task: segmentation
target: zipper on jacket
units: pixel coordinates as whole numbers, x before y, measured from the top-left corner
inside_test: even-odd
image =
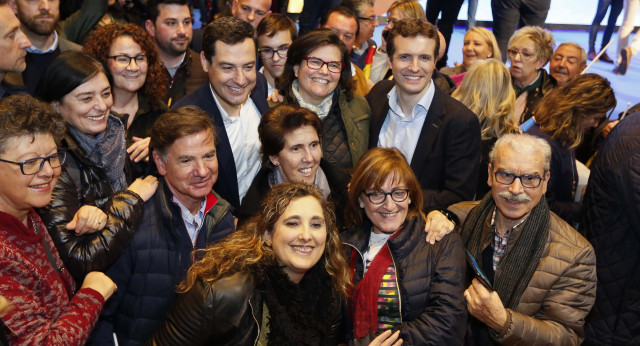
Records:
[[[363,265],[363,271],[365,267],[366,269],[366,265],[363,254],[362,254],[358,248],[351,244],[344,242],[341,243],[343,244],[353,248],[359,255],[362,261]],[[363,275],[364,277],[364,274]]]
[[[403,321],[402,310],[402,305],[401,292],[398,280],[398,273],[395,260],[390,250],[389,253],[391,257],[395,273],[395,277],[396,287],[398,294],[399,303],[400,323],[404,322]]]
[[[254,346],[258,344],[259,339],[260,335],[260,323],[258,323],[256,316],[255,318],[254,310],[253,306],[251,302],[251,298],[249,296],[248,301],[248,303],[250,307],[252,316],[254,320],[256,323],[258,329],[258,333],[254,342]]]

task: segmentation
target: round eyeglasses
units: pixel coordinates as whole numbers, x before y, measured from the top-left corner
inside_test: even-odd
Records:
[[[60,148],[57,153],[50,155],[46,157],[39,157],[26,160],[21,162],[17,162],[1,159],[0,158],[0,162],[8,163],[20,166],[21,171],[23,175],[31,175],[39,173],[43,168],[45,163],[48,162],[52,168],[56,168],[60,167],[64,163],[66,156],[66,150]]]
[[[498,170],[493,173],[497,182],[506,185],[510,185],[516,180],[514,179],[519,179],[523,187],[528,188],[535,188],[539,187],[543,179],[543,178],[537,175],[530,175],[526,174],[522,175],[516,175],[512,173],[500,170]]]
[[[394,189],[389,192],[380,191],[364,192],[362,193],[368,198],[371,203],[376,204],[381,204],[385,202],[387,196],[390,196],[393,201],[398,202],[402,202],[406,200],[409,194],[410,189]]]

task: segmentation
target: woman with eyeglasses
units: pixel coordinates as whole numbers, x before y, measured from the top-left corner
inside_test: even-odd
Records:
[[[514,121],[519,125],[532,117],[534,109],[538,102],[557,85],[555,79],[549,75],[543,67],[547,64],[553,55],[555,44],[553,36],[548,30],[535,26],[527,26],[516,31],[509,41],[507,55],[510,65],[509,70],[511,74],[513,86],[516,93],[516,100],[512,116]]]
[[[112,111],[124,116],[127,132],[127,151],[132,161],[139,162],[148,157],[149,149],[149,136],[150,130],[158,117],[168,109],[162,100],[166,92],[168,78],[152,39],[145,30],[135,24],[123,24],[115,23],[98,28],[88,39],[82,51],[99,60],[105,68],[112,85],[113,101]]]
[[[607,79],[597,74],[584,74],[575,77],[553,90],[542,99],[535,110],[535,124],[526,131],[526,133],[545,139],[552,149],[550,170],[551,174],[547,189],[546,196],[550,209],[571,225],[575,225],[579,220],[581,209],[581,202],[576,202],[576,193],[580,201],[583,191],[577,191],[579,179],[576,163],[575,148],[580,145],[585,131],[599,126],[605,120],[607,113],[614,109],[617,103],[614,92]]]
[[[354,94],[349,55],[346,48],[338,36],[331,29],[315,29],[295,39],[288,51],[288,56],[282,77],[277,80],[277,89],[284,98],[284,104],[295,104],[308,109],[317,114],[323,122],[323,131],[321,138],[323,155],[327,163],[349,173],[367,149],[369,138],[369,124],[371,111],[367,102],[363,97]]]
[[[142,218],[143,205],[155,192],[158,183],[156,178],[151,176],[133,181],[125,144],[125,123],[111,111],[112,101],[111,89],[106,72],[100,63],[87,54],[79,52],[63,52],[49,65],[36,90],[36,94],[43,100],[50,103],[56,112],[60,114],[67,124],[67,131],[60,144],[67,150],[67,157],[60,178],[54,188],[51,202],[38,210],[66,266],[77,281],[81,282],[87,273],[94,270],[104,271],[120,255],[131,239]]]
[[[376,335],[390,329],[399,330],[402,340],[409,340],[416,345],[461,345],[465,334],[467,310],[463,298],[466,263],[463,245],[458,233],[449,233],[434,245],[424,241],[425,223],[432,222],[422,211],[422,191],[416,177],[401,152],[394,148],[373,148],[362,157],[353,174],[345,216],[349,229],[341,234],[347,262],[352,273],[353,287],[348,304],[348,309],[353,328],[351,338],[354,345],[365,345]]]
[[[9,345],[84,345],[99,316],[105,302],[116,290],[115,284],[101,272],[88,272],[79,288],[67,270],[43,222],[34,209],[43,207],[48,204],[65,160],[65,150],[57,148],[60,141],[64,136],[64,122],[51,106],[26,95],[16,95],[0,100],[0,314],[2,318],[0,329],[6,325]],[[5,310],[6,303],[12,306]]]

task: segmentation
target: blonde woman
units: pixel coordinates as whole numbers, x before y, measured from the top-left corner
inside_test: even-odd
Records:
[[[446,67],[440,70],[443,74],[450,76],[455,81],[457,86],[460,87],[463,78],[472,65],[478,61],[490,58],[501,59],[501,54],[496,39],[492,32],[484,28],[478,27],[473,27],[467,31],[465,35],[462,49],[463,57],[463,62],[452,67]]]
[[[517,125],[511,116],[515,101],[515,93],[512,86],[510,72],[498,58],[492,58],[478,61],[471,66],[459,88],[451,95],[464,104],[478,116],[481,126],[481,162],[479,170],[479,176],[476,191],[476,199],[481,199],[490,189],[487,184],[488,174],[489,153],[495,142],[504,134],[520,132]]]

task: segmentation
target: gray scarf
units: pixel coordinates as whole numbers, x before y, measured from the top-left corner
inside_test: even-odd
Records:
[[[95,136],[85,134],[76,129],[72,126],[67,126],[71,135],[76,141],[89,161],[100,168],[105,170],[110,183],[115,192],[128,188],[124,169],[126,157],[125,128],[120,119],[109,113],[106,130]]]
[[[546,199],[543,195],[541,200],[533,209],[527,219],[519,236],[516,241],[504,255],[500,261],[495,273],[493,287],[501,299],[505,307],[514,310],[518,305],[520,299],[541,259],[544,254],[549,233],[550,213]],[[482,231],[484,222],[496,206],[490,191],[475,208],[471,210],[462,227],[461,236],[466,249],[477,259],[481,261],[482,257]]]

